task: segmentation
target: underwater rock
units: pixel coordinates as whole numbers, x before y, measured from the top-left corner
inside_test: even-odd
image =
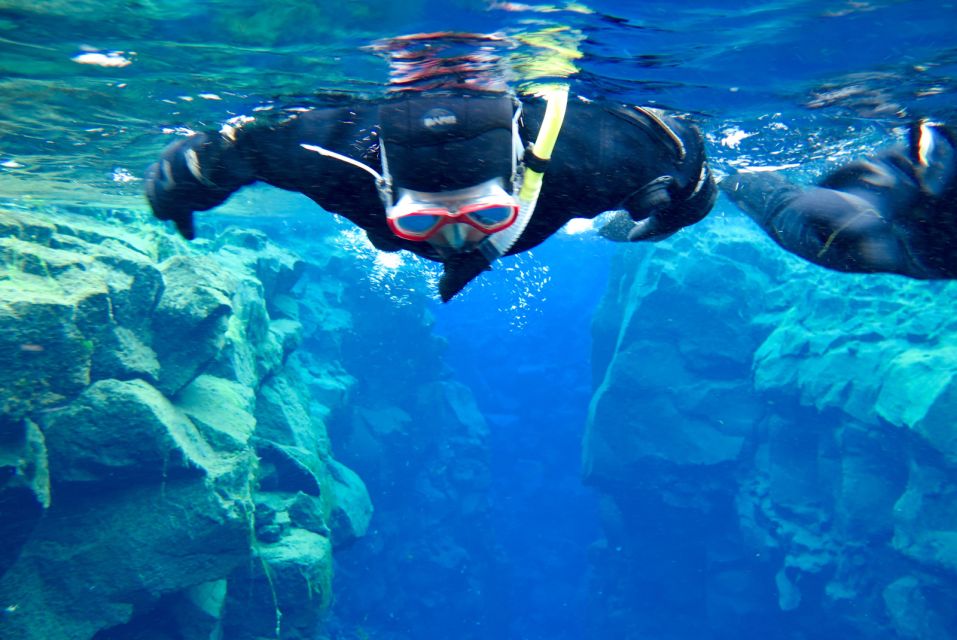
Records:
[[[302,260],[272,245],[262,233],[233,231],[217,242],[199,241],[188,246],[147,229],[132,234],[117,226],[66,214],[54,221],[39,214],[5,213],[0,217],[0,531],[0,637],[53,640],[242,637],[223,630],[250,626],[272,638],[276,620],[272,594],[280,595],[288,637],[308,637],[331,598],[332,537],[351,540],[365,532],[372,507],[360,479],[333,461],[323,419],[346,397],[345,386],[316,400],[316,382],[295,352],[305,338],[293,286],[303,271]],[[246,610],[242,594],[265,593],[267,606]],[[336,385],[351,379],[332,355],[325,366],[343,372]],[[327,524],[335,518],[339,534]]]
[[[24,419],[15,425],[0,415],[0,540],[4,541],[0,554],[0,576],[4,573],[14,561],[23,545],[29,539],[34,527],[50,503],[50,485],[47,452],[43,433],[30,419]]]
[[[110,331],[103,331],[97,339],[91,363],[91,380],[111,378],[121,379],[142,378],[153,384],[159,380],[160,365],[155,352],[140,339],[136,333],[124,327],[116,326]]]
[[[93,344],[78,328],[73,319],[78,299],[88,295],[104,294],[106,290],[89,287],[68,294],[57,282],[42,277],[19,272],[13,277],[0,279],[0,412],[9,416],[23,416],[33,411],[58,404],[80,392],[89,382]]]
[[[257,425],[253,414],[256,402],[255,391],[248,387],[226,379],[204,374],[199,376],[175,396],[175,404],[196,426],[205,440],[218,450],[225,451],[242,451],[247,447]]]
[[[244,640],[281,637],[285,640],[313,640],[321,613],[328,607],[332,593],[332,546],[328,538],[313,532],[297,528],[288,528],[275,543],[258,543],[252,560],[236,568],[229,579],[223,629],[225,638]]]
[[[944,637],[955,621],[948,602],[957,596],[957,500],[953,480],[957,471],[957,432],[953,428],[957,382],[957,322],[950,311],[957,293],[954,283],[919,282],[890,276],[834,274],[791,257],[744,224],[727,219],[703,221],[698,231],[649,247],[628,246],[616,256],[610,285],[595,319],[593,361],[596,385],[584,441],[584,476],[615,505],[605,523],[609,549],[595,555],[595,584],[610,602],[632,602],[622,610],[601,610],[595,619],[632,619],[635,637],[684,637],[696,629],[695,619],[719,620],[726,637],[776,636],[782,630],[809,637]],[[665,575],[676,584],[696,583],[713,572],[721,574],[693,596],[656,585],[655,608],[642,608],[648,575]],[[729,588],[776,595],[742,618],[727,593]],[[644,626],[642,620],[669,618],[669,630]],[[738,572],[747,572],[750,581],[738,582]],[[938,578],[926,583],[924,571]]]
[[[906,489],[894,505],[893,547],[906,556],[919,563],[929,570],[948,575],[957,581],[957,486],[954,482],[954,471],[912,461],[909,467]]]
[[[58,486],[66,483],[97,484],[109,485],[139,483],[159,484],[169,478],[207,474],[214,477],[228,474],[236,463],[234,459],[216,452],[202,436],[193,423],[175,408],[164,395],[144,381],[101,380],[88,387],[77,400],[61,410],[46,414],[42,423],[49,451],[51,478],[55,493]]]
[[[269,241],[268,236],[260,231],[232,227],[217,236],[213,245],[224,260],[232,259],[240,263],[254,275],[263,288],[263,298],[272,304],[276,297],[288,293],[299,280],[306,269],[306,263],[301,258]]]
[[[0,579],[0,601],[7,611],[0,623],[0,636],[28,640],[54,640],[92,637],[97,631],[128,622],[137,612],[148,611],[162,596],[222,577],[245,560],[249,544],[247,518],[241,501],[226,499],[208,486],[204,478],[184,477],[160,485],[138,484],[93,492],[72,493],[58,500],[56,492],[50,508],[37,525],[14,565]]]
[[[260,388],[257,397],[255,416],[257,424],[257,436],[274,443],[290,445],[322,453],[328,452],[330,447],[324,425],[317,414],[322,413],[316,409],[317,399],[310,395],[302,379],[304,373],[295,361],[291,361],[281,374],[270,376]]]
[[[322,496],[321,462],[315,454],[303,448],[260,440],[257,444],[257,452],[260,457],[259,482],[259,490],[294,494],[300,492],[315,496]]]
[[[135,236],[115,229],[112,235],[87,219],[65,216],[53,222],[26,212],[4,212],[0,235],[0,314],[0,378],[19,377],[0,380],[0,407],[8,414],[59,403],[79,392],[92,378],[154,376],[158,367],[148,347],[149,338],[143,331],[161,290],[163,281],[151,258],[148,244]]]
[[[210,258],[175,256],[160,265],[165,287],[152,319],[153,339],[161,365],[161,373],[158,388],[168,395],[173,395],[188,383],[217,356],[224,344],[232,306],[229,294],[236,285],[235,277]]]
[[[472,440],[477,444],[483,442],[488,436],[488,427],[471,390],[461,383],[443,380],[429,383],[418,386],[416,398],[417,407],[423,409],[422,414],[428,416],[435,431],[452,427],[458,439],[466,438]]]
[[[328,457],[321,462],[322,470],[314,474],[306,469],[309,454],[301,450],[282,448],[282,453],[291,457],[284,465],[274,452],[263,457],[259,490],[255,493],[256,507],[256,534],[259,541],[269,543],[275,542],[291,527],[303,529],[328,537],[336,548],[340,548],[365,535],[373,512],[372,504],[367,490],[361,479],[350,469]],[[316,488],[306,487],[308,491],[292,491],[295,487],[290,478],[307,474],[317,482]],[[293,461],[290,454],[294,451],[298,460]]]
[[[957,466],[957,432],[954,428],[953,418],[957,413],[957,335],[953,343],[931,347],[916,347],[903,350],[890,362],[877,395],[875,410],[878,415],[895,426],[906,428],[921,436],[929,445],[941,453],[951,465]]]
[[[175,622],[177,637],[183,640],[210,640],[222,637],[222,618],[224,611],[228,584],[226,579],[220,579],[190,587],[177,595],[167,608]]]
[[[304,269],[302,260],[290,253],[271,244],[262,232],[232,228],[218,236],[211,246],[217,249],[216,260],[232,274],[229,322],[215,358],[205,369],[210,373],[234,380],[248,386],[254,386],[281,367],[286,358],[302,342],[302,328],[299,323],[286,317],[271,318],[271,301],[278,296],[287,295],[300,277]]]
[[[332,535],[365,530],[365,538],[337,555],[335,617],[344,622],[344,634],[365,633],[372,637],[412,638],[422,629],[440,629],[445,636],[460,638],[509,637],[502,611],[507,607],[502,576],[507,573],[489,513],[491,474],[488,457],[489,428],[469,388],[453,381],[454,377],[441,362],[442,344],[431,332],[425,296],[415,297],[410,305],[397,304],[388,290],[339,291],[326,280],[318,295],[331,302],[338,294],[353,302],[353,316],[326,315],[333,321],[349,322],[348,328],[331,336],[339,341],[341,368],[327,367],[310,359],[303,360],[314,377],[321,375],[335,385],[329,394],[347,393],[346,409],[330,413],[329,430],[337,458],[360,476],[375,506],[375,517],[368,528],[353,514],[366,512],[364,495],[353,490],[359,508],[349,515],[349,523],[334,514],[329,520],[344,525]],[[317,320],[323,307],[316,304],[301,316],[305,327]],[[305,349],[337,348],[332,341],[305,340]],[[342,373],[363,372],[351,380],[343,380]],[[361,620],[364,630],[355,631],[355,621]],[[306,290],[311,292],[313,280],[309,277]],[[357,282],[368,276],[354,273]]]
[[[758,299],[731,295],[738,289],[766,287],[766,276],[722,255],[709,256],[709,264],[689,259],[696,249],[677,240],[669,246],[659,246],[651,255],[636,247],[620,254],[613,264],[612,285],[596,315],[593,365],[597,386],[584,439],[583,467],[586,480],[599,486],[626,483],[650,461],[660,461],[690,469],[736,462],[764,406],[750,391],[750,355],[768,331],[761,325],[749,325],[745,319],[755,316],[762,307]],[[727,232],[723,240],[731,247],[742,245],[744,239]]]
[[[325,508],[321,499],[299,492],[288,504],[288,510],[289,524],[296,527],[317,533],[329,538],[332,532],[326,521]]]
[[[952,610],[942,610],[931,601],[938,598],[945,590],[939,580],[922,576],[905,576],[888,585],[882,592],[887,611],[891,619],[894,632],[903,640],[947,640],[953,637],[953,631],[957,618]]]
[[[335,498],[335,502],[328,519],[332,541],[336,548],[344,546],[365,535],[373,514],[373,506],[365,485],[357,474],[332,458],[326,460],[326,466],[334,483],[332,488]],[[293,511],[289,514],[295,518]]]

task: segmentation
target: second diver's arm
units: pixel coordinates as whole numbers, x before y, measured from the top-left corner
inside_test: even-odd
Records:
[[[952,137],[944,128],[921,126],[913,130],[910,148],[890,148],[868,159],[851,162],[828,175],[818,186],[805,188],[791,183],[775,172],[746,172],[734,174],[721,183],[722,191],[776,242],[785,249],[811,262],[837,271],[863,273],[894,273],[920,279],[957,278],[957,259],[952,247],[957,238],[957,213],[954,206],[954,192],[957,188],[957,161]]]

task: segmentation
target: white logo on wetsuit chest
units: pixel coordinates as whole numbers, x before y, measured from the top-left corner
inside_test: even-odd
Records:
[[[454,113],[445,109],[439,108],[434,108],[425,113],[422,120],[424,126],[430,130],[439,127],[451,126],[457,124],[457,119]]]

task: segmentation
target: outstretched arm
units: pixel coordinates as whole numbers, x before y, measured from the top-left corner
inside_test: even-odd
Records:
[[[182,235],[188,239],[195,237],[193,213],[210,209],[222,204],[241,187],[260,180],[277,187],[304,193],[327,209],[352,217],[356,211],[374,211],[378,202],[373,179],[365,172],[348,163],[316,153],[303,146],[321,146],[356,158],[362,163],[379,163],[366,121],[360,121],[367,113],[344,107],[314,110],[277,125],[252,123],[246,126],[225,126],[219,131],[203,132],[174,142],[163,151],[160,160],[148,168],[146,176],[146,194],[156,217],[162,220],[172,220]]]
[[[918,123],[913,127],[909,146],[890,148],[869,159],[852,162],[829,175],[817,187],[805,188],[792,184],[777,173],[739,172],[721,182],[721,189],[772,238],[785,249],[811,262],[837,271],[867,273],[877,272],[894,273],[920,279],[957,278],[957,256],[952,243],[957,241],[957,209],[954,198],[957,187],[957,151],[952,134],[944,127]]]

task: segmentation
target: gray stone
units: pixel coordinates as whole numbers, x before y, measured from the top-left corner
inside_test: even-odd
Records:
[[[0,576],[4,573],[14,561],[31,534],[36,524],[50,504],[50,485],[47,452],[44,437],[38,426],[27,418],[15,423],[0,417],[0,540],[4,540],[0,554]]]
[[[162,597],[208,582],[221,579],[247,560],[250,531],[243,501],[216,492],[202,477],[171,480],[160,485],[135,485],[73,495],[69,500],[58,500],[56,493],[50,509],[37,525],[15,564],[0,579],[0,603],[6,612],[0,619],[0,637],[27,640],[71,640],[90,638],[98,632],[128,622],[137,610],[148,610]]]
[[[172,395],[191,381],[217,356],[224,345],[232,306],[230,293],[235,285],[234,279],[210,258],[191,258],[176,256],[160,264],[166,286],[152,320],[153,344],[161,365],[159,387],[164,393]]]
[[[220,476],[230,474],[238,460],[214,451],[192,423],[157,390],[144,381],[101,380],[93,384],[73,403],[59,411],[46,414],[42,424],[46,437],[53,483],[93,483],[111,485],[137,482],[159,484],[166,478],[182,474]]]
[[[180,640],[220,640],[222,636],[222,618],[224,613],[227,590],[227,581],[225,578],[189,587],[169,606]]]
[[[330,446],[325,425],[314,407],[315,401],[311,399],[310,393],[302,380],[303,371],[292,361],[280,374],[269,377],[259,390],[256,406],[257,434],[262,439],[321,453],[329,452]]]
[[[898,636],[904,640],[950,640],[953,636],[955,617],[951,607],[942,612],[937,606],[931,604],[932,592],[940,590],[941,586],[938,581],[914,576],[904,576],[889,584],[883,591],[883,599],[894,630]]]
[[[322,499],[299,492],[288,505],[288,514],[292,525],[328,537],[332,533],[326,521]],[[348,506],[340,504],[340,509]],[[337,490],[337,502],[340,495]]]
[[[159,378],[160,364],[154,351],[141,340],[136,333],[122,326],[109,325],[100,334],[93,347],[90,380],[97,380],[109,378],[123,379],[140,378],[144,379],[152,384],[156,384]]]
[[[264,441],[256,441],[257,452],[260,457],[259,490],[294,494],[300,492],[315,496],[322,496],[322,472],[321,463],[317,455],[303,448]]]
[[[288,293],[300,278],[305,269],[305,263],[297,256],[269,242],[267,237],[263,232],[247,229],[240,229],[233,227],[225,231],[216,238],[214,245],[224,259],[231,260],[249,270],[263,286],[265,300],[271,301],[278,295]]]
[[[913,462],[910,466],[906,490],[895,503],[893,511],[895,523],[892,547],[931,570],[942,572],[946,575],[957,576],[957,486],[953,483],[953,471]]]
[[[73,321],[78,301],[90,296],[106,295],[96,284],[68,293],[55,281],[18,272],[6,279],[0,276],[0,413],[10,416],[21,417],[38,410],[56,405],[75,395],[89,383],[93,342],[84,336]]]
[[[254,391],[247,386],[221,378],[205,374],[199,376],[177,394],[175,400],[176,407],[186,415],[199,430],[205,440],[217,450],[224,451],[241,451],[246,448],[252,435],[256,429],[256,420],[253,415],[255,408],[255,400]]]
[[[335,496],[334,505],[329,516],[329,523],[332,533],[332,541],[337,548],[348,544],[365,535],[373,514],[373,506],[365,485],[356,473],[329,457],[325,462],[334,483],[332,488]]]
[[[230,578],[224,621],[224,637],[234,640],[256,640],[278,637],[288,640],[313,640],[320,617],[331,602],[332,575],[331,542],[324,536],[302,529],[290,528],[274,543],[260,543],[251,562],[236,569]]]

